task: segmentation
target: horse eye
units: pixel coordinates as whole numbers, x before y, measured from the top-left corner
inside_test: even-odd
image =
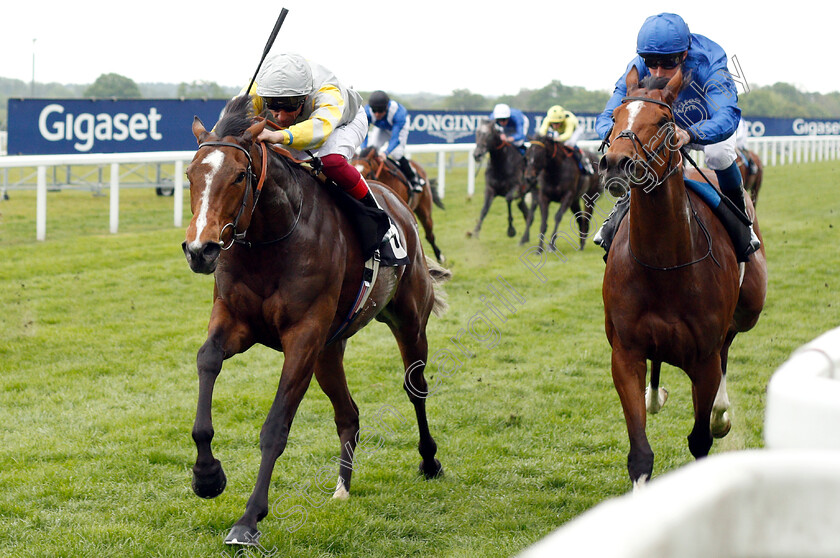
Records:
[[[237,176],[234,183],[239,183],[246,179],[246,173],[244,172],[240,172]]]

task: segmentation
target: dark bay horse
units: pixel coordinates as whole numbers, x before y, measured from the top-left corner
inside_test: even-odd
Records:
[[[757,200],[763,179],[763,164],[760,158],[756,152],[749,150],[744,150],[749,156],[755,164],[756,168],[756,172],[751,175],[748,165],[746,165],[742,157],[738,156],[738,166],[741,172],[745,191],[749,193],[754,206],[757,205]]]
[[[507,203],[509,229],[506,234],[510,237],[517,235],[513,224],[512,207],[513,200],[518,200],[517,205],[526,221],[528,217],[528,209],[523,199],[526,192],[526,184],[524,180],[524,159],[518,149],[512,144],[502,139],[500,129],[493,121],[485,120],[478,125],[476,132],[476,146],[473,156],[478,163],[485,154],[489,153],[489,161],[485,171],[485,182],[484,203],[476,226],[471,236],[478,238],[481,227],[495,197],[504,197]]]
[[[582,175],[571,148],[546,137],[532,139],[526,153],[526,164],[524,176],[530,188],[538,186],[537,195],[532,203],[526,223],[525,232],[519,244],[527,244],[530,239],[530,230],[535,214],[535,207],[539,206],[541,216],[539,249],[542,249],[543,240],[548,224],[548,210],[551,202],[561,203],[554,217],[554,229],[550,240],[553,245],[563,215],[570,207],[573,211],[579,231],[580,250],[583,250],[588,233],[593,208],[585,202],[581,210],[580,198],[585,194],[594,201],[602,190],[598,175]],[[583,150],[583,155],[589,158],[593,169],[597,168],[598,156]]]
[[[725,377],[729,349],[735,335],[754,327],[765,302],[767,274],[764,244],[743,266],[743,281],[730,236],[708,206],[684,186],[681,153],[671,147],[674,121],[671,105],[682,86],[682,73],[639,86],[637,70],[632,69],[626,79],[628,95],[613,113],[615,125],[609,137],[609,149],[599,165],[612,195],[619,194],[629,181],[632,192],[628,217],[622,221],[608,255],[603,283],[606,335],[612,348],[612,377],[624,411],[630,443],[627,468],[635,489],[652,475],[654,455],[645,434],[646,412],[656,413],[664,402],[666,393],[659,385],[660,366],[664,362],[683,369],[692,382],[694,426],[688,437],[689,450],[697,459],[708,454],[714,438],[726,435],[730,427]],[[651,381],[646,398],[646,361],[651,360]],[[748,212],[753,220],[756,234],[760,233],[753,206],[748,200]]]
[[[421,473],[431,479],[443,471],[435,455],[437,446],[429,431],[425,407],[426,381],[423,374],[427,353],[426,325],[431,312],[442,313],[447,307],[437,286],[451,274],[424,256],[412,213],[391,191],[375,182],[370,186],[382,206],[388,209],[401,232],[411,264],[403,267],[383,267],[359,316],[332,342],[327,341],[343,326],[361,288],[364,266],[356,231],[324,185],[299,164],[265,149],[265,145],[254,141],[266,123],[250,118],[250,98],[242,95],[231,101],[213,131],[208,132],[196,117],[192,130],[200,145],[187,171],[193,215],[182,247],[192,272],[215,275],[214,300],[206,340],[196,356],[199,382],[197,414],[192,434],[197,447],[192,486],[198,497],[213,498],[225,489],[226,477],[210,446],[214,433],[211,417],[212,392],[224,361],[258,343],[285,353],[277,391],[260,435],[261,462],[254,490],[240,519],[233,525],[225,543],[257,545],[257,524],[269,511],[268,493],[274,464],[285,448],[293,418],[313,375],[332,403],[341,447],[341,464],[332,497],[348,498],[353,458],[359,432],[359,411],[348,390],[343,362],[347,339],[375,318],[387,324],[396,339],[405,365],[404,386],[415,409],[420,435]]]
[[[407,179],[397,165],[391,159],[381,157],[373,147],[368,147],[358,156],[353,158],[352,163],[366,179],[376,180],[384,184],[397,194],[413,211],[424,230],[425,237],[434,251],[436,259],[442,263],[445,259],[436,243],[433,228],[432,207],[433,203],[442,209],[446,209],[436,192],[436,181],[429,181],[425,171],[416,161],[409,161],[416,174],[426,180],[422,192],[416,193],[412,191]]]

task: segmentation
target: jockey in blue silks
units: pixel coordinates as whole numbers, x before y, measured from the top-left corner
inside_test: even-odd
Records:
[[[732,76],[727,68],[727,55],[719,45],[702,35],[690,33],[688,26],[680,16],[672,13],[662,13],[646,19],[637,36],[637,55],[628,65],[624,74],[616,83],[614,92],[596,121],[596,131],[601,139],[606,139],[612,128],[612,113],[626,95],[626,76],[634,66],[637,70],[640,80],[647,76],[671,78],[681,67],[683,76],[683,87],[673,104],[673,111],[677,126],[676,133],[677,145],[704,151],[706,164],[717,176],[721,192],[732,201],[739,211],[746,214],[743,184],[737,164],[736,132],[741,118],[741,112],[737,105],[737,91]],[[607,248],[629,204],[622,197],[594,239],[600,246],[606,239]],[[750,224],[751,241],[746,254],[738,254],[741,260],[759,248],[760,243]],[[618,218],[611,219],[614,213]]]
[[[407,125],[407,119],[408,113],[404,106],[390,98],[385,92],[377,90],[372,93],[365,109],[369,124],[373,124],[373,129],[369,131],[368,135],[362,144],[362,148],[369,146],[376,148],[381,156],[392,158],[409,181],[413,191],[422,192],[425,181],[416,174],[405,154],[409,129]]]
[[[529,123],[523,112],[506,104],[500,103],[495,106],[493,111],[490,116],[490,119],[495,121],[497,125],[502,128],[502,139],[510,143],[519,149],[520,153],[524,156],[526,148],[525,144]]]

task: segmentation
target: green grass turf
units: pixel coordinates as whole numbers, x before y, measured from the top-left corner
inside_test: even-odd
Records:
[[[229,483],[223,495],[208,501],[194,497],[189,486],[195,450],[190,436],[197,393],[195,354],[204,339],[212,295],[212,278],[190,273],[180,248],[184,230],[172,227],[172,199],[156,197],[150,188],[121,191],[120,233],[108,234],[108,197],[70,190],[48,193],[47,241],[35,242],[35,194],[18,190],[0,204],[0,556],[233,556],[221,540],[242,511],[254,483],[259,459],[258,435],[276,389],[283,356],[260,346],[225,362],[214,396],[215,453],[225,466]],[[505,235],[506,212],[497,198],[478,240],[465,237],[476,221],[482,199],[465,199],[466,170],[457,169],[447,177],[446,212],[435,209],[436,235],[455,277],[446,286],[451,310],[429,324],[430,352],[453,347],[451,339],[487,310],[481,297],[492,298],[488,285],[501,277],[525,299],[480,342],[466,333],[461,342],[474,354],[452,375],[427,371],[435,390],[426,407],[446,476],[426,482],[417,475],[416,424],[402,386],[402,365],[394,340],[384,325],[375,323],[350,340],[345,361],[351,391],[360,408],[362,426],[374,426],[378,414],[392,405],[408,421],[392,420],[375,451],[358,455],[349,502],[326,500],[313,490],[319,470],[331,464],[339,449],[330,404],[314,382],[298,412],[286,450],[277,463],[269,497],[275,508],[260,524],[263,547],[286,556],[416,556],[473,557],[510,556],[589,508],[630,488],[625,465],[628,444],[622,413],[609,375],[610,350],[603,331],[601,250],[589,243],[583,252],[563,251],[567,261],[546,259],[543,283],[519,258],[527,250]],[[734,427],[728,437],[715,443],[712,453],[761,447],[766,384],[775,369],[799,346],[838,324],[839,210],[836,198],[840,162],[767,168],[758,210],[767,249],[770,281],[765,312],[754,330],[736,338],[730,353],[729,386]],[[692,462],[685,438],[692,425],[690,386],[683,372],[665,365],[662,374],[671,396],[662,413],[648,419],[648,435],[656,455],[655,476]]]

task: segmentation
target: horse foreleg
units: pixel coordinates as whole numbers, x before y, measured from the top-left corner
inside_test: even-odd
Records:
[[[639,488],[652,476],[654,455],[646,436],[646,414],[644,393],[646,372],[646,361],[641,355],[633,353],[621,347],[617,341],[613,341],[612,362],[612,378],[621,403],[625,418],[630,444],[627,463],[628,471],[634,490]]]
[[[541,195],[539,200],[540,216],[541,220],[540,227],[540,231],[538,247],[538,251],[541,253],[543,249],[543,241],[548,224],[548,210],[550,202],[547,197]]]
[[[478,238],[479,234],[483,221],[488,213],[494,198],[494,193],[489,188],[485,190],[485,195],[484,204],[480,213],[479,219],[473,232],[473,237]]]
[[[342,340],[325,349],[315,366],[315,376],[319,384],[332,403],[334,410],[334,417],[341,446],[338,481],[333,492],[333,498],[346,500],[349,496],[353,462],[359,430],[359,411],[349,392],[343,365],[343,357],[346,340]]]
[[[713,404],[721,382],[721,361],[719,353],[715,355],[686,371],[692,382],[692,391],[695,417],[694,426],[688,437],[689,449],[695,458],[707,457],[713,442],[710,423]]]
[[[535,193],[532,197],[531,205],[528,212],[526,219],[525,231],[521,239],[519,244],[523,245],[527,244],[530,240],[530,229],[532,225],[535,215],[538,199]]]
[[[562,217],[569,208],[572,200],[571,194],[567,194],[562,198],[560,206],[555,215],[554,220],[554,227],[550,242],[550,247],[552,250],[556,250],[556,237]]]
[[[512,199],[509,198],[505,201],[507,202],[508,220],[508,224],[507,237],[513,237],[517,234],[513,224],[512,209]]]
[[[275,463],[285,448],[293,418],[311,380],[315,361],[315,347],[320,344],[313,334],[309,334],[308,341],[303,341],[304,335],[284,337],[285,358],[278,389],[260,434],[261,461],[254,489],[246,505],[245,512],[231,529],[225,540],[225,544],[255,545],[259,536],[256,524],[269,513],[268,492]]]
[[[432,200],[430,195],[424,192],[419,204],[414,212],[423,227],[426,239],[432,248],[438,262],[442,263],[444,258],[439,248],[436,244],[436,240],[433,230],[434,225],[432,215]]]
[[[571,206],[573,212],[578,226],[580,243],[580,250],[584,250],[585,242],[588,236],[592,211],[592,208],[587,204],[581,209],[579,199],[575,199]]]
[[[211,411],[213,390],[216,379],[221,370],[224,357],[224,352],[216,336],[210,336],[198,351],[197,360],[199,387],[197,411],[192,433],[197,449],[197,459],[192,469],[193,473],[192,488],[195,494],[203,498],[214,498],[224,491],[226,484],[226,477],[222,467],[220,461],[214,458],[211,447],[211,442],[214,436]]]

